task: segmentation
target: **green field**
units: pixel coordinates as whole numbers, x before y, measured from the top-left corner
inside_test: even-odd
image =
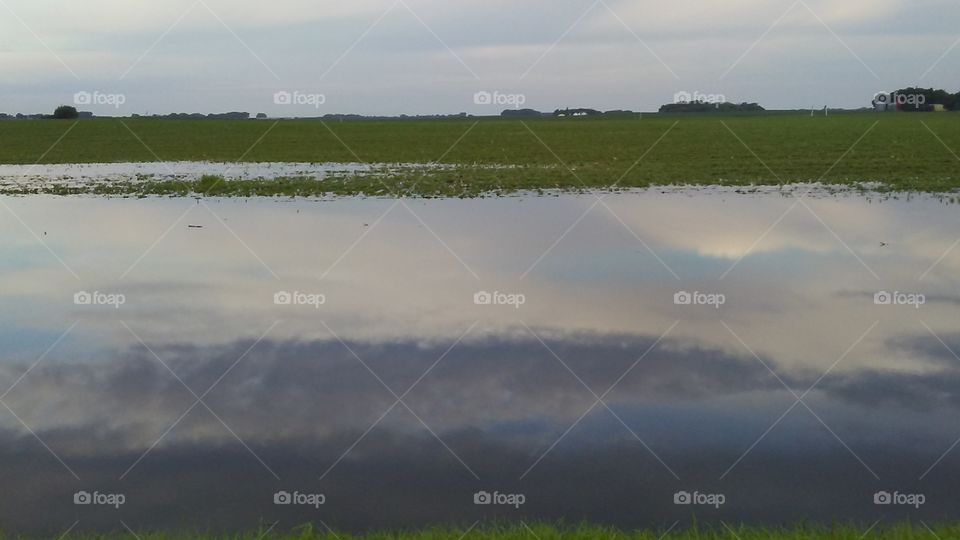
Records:
[[[331,178],[322,182],[296,178],[273,181],[222,182],[215,178],[189,183],[152,181],[101,186],[88,191],[117,194],[305,195],[334,194],[461,196],[510,193],[520,190],[644,187],[654,185],[698,184],[750,186],[819,181],[849,186],[869,182],[882,182],[881,190],[955,192],[960,186],[960,114],[895,114],[851,113],[828,116],[788,115],[725,116],[651,115],[640,118],[512,120],[492,119],[321,122],[317,120],[262,121],[137,119],[31,120],[0,122],[0,164],[154,161],[344,162],[425,164],[438,161],[456,167],[449,170],[416,170],[397,175]],[[56,192],[84,191],[64,188]],[[38,190],[23,186],[24,193]]]
[[[681,529],[624,531],[596,526],[558,527],[546,525],[522,525],[503,527],[481,527],[457,529],[439,528],[410,532],[400,531],[378,532],[357,536],[342,532],[305,526],[287,535],[266,530],[226,536],[202,534],[137,533],[136,540],[411,540],[914,540],[954,540],[960,532],[960,526],[948,525],[931,525],[919,523],[915,525],[905,524],[887,527],[877,526],[835,526],[831,527],[803,526],[782,529],[770,528],[755,528],[733,525]],[[131,539],[130,533],[125,530],[113,535],[98,535],[88,540]],[[84,535],[70,535],[76,540],[85,540]]]

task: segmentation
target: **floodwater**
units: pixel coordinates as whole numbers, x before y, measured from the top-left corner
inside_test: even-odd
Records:
[[[957,515],[955,488],[960,480],[960,329],[960,212],[932,198],[874,200],[857,194],[811,198],[713,191],[465,200],[418,200],[124,199],[32,197],[0,198],[0,404],[0,521],[7,532],[143,529],[228,531],[278,523],[281,530],[309,521],[349,530],[514,520],[589,521],[627,527],[728,523],[855,522],[932,521]]]
[[[389,174],[416,169],[420,170],[442,168],[441,164],[393,164],[273,162],[267,163],[245,162],[233,163],[201,161],[156,161],[152,162],[122,163],[48,164],[24,165],[0,164],[0,188],[61,186],[68,187],[90,187],[118,182],[169,181],[191,181],[200,179],[203,175],[221,175],[231,180],[274,179],[285,177],[306,177],[321,180],[330,176],[381,174]]]

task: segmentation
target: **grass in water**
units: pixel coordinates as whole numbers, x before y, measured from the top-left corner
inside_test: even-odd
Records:
[[[310,525],[300,527],[289,533],[276,533],[267,529],[235,535],[182,534],[139,532],[138,540],[458,540],[462,539],[477,540],[910,540],[951,539],[960,534],[960,525],[904,524],[872,528],[847,525],[827,526],[803,525],[786,528],[753,527],[734,525],[656,530],[650,529],[628,531],[592,525],[561,527],[537,524],[464,528],[430,528],[413,531],[384,531],[358,535],[316,528]],[[107,540],[129,538],[129,532],[123,530],[113,534],[99,534],[94,536],[72,535],[76,540]]]
[[[472,196],[553,189],[566,190],[626,188],[672,185],[774,186],[791,183],[820,182],[844,187],[879,182],[878,190],[950,193],[960,190],[960,113],[852,113],[813,117],[802,115],[685,115],[592,119],[489,119],[323,122],[317,120],[249,121],[134,119],[95,119],[76,121],[0,121],[0,163],[100,163],[138,161],[212,161],[409,164],[443,163],[445,169],[413,168],[397,173],[334,176],[320,181],[310,178],[244,180],[204,178],[187,182],[156,179],[75,186],[16,186],[4,188],[4,193],[92,193],[112,195],[349,195]]]

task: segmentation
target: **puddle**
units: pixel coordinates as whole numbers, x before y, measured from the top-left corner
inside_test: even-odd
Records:
[[[69,187],[90,186],[119,182],[133,182],[176,180],[187,181],[200,179],[204,175],[224,176],[227,180],[272,179],[287,177],[303,177],[321,179],[333,176],[379,174],[388,175],[406,171],[430,169],[443,169],[445,165],[433,164],[375,164],[353,163],[299,163],[281,162],[259,163],[189,162],[139,162],[135,163],[109,163],[30,165],[0,165],[0,187],[37,187],[53,185]]]
[[[802,205],[778,192],[739,196],[727,190],[648,192],[609,194],[599,206],[592,195],[464,200],[338,199],[326,202],[219,199],[0,198],[0,382],[15,416],[0,414],[1,520],[13,534],[47,523],[54,532],[82,517],[78,530],[116,530],[118,513],[77,508],[71,498],[78,489],[127,495],[122,517],[138,529],[250,530],[263,521],[290,526],[321,518],[332,528],[357,531],[493,520],[592,522],[626,527],[667,527],[673,522],[773,524],[935,520],[953,511],[960,454],[947,452],[960,436],[955,420],[960,410],[960,335],[956,323],[960,308],[960,213],[932,196],[880,202],[853,196],[814,198]],[[924,493],[924,506],[874,505],[874,493]],[[324,494],[324,506],[274,505],[274,493]],[[722,507],[678,505],[673,497],[680,492],[725,496]],[[473,504],[476,492],[525,495],[518,507]],[[317,175],[361,166],[330,165],[313,169]],[[244,174],[261,175],[268,169],[251,166]]]

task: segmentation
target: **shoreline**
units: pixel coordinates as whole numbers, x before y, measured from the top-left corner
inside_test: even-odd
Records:
[[[158,180],[150,178],[127,179],[79,177],[19,182],[0,175],[0,196],[23,196],[42,195],[65,196],[93,196],[113,198],[140,198],[151,197],[174,198],[267,198],[335,200],[345,198],[402,199],[474,199],[508,197],[557,197],[569,195],[601,195],[642,193],[737,196],[757,195],[804,196],[810,197],[855,196],[890,198],[905,196],[929,196],[960,203],[960,187],[939,189],[924,185],[908,185],[876,181],[760,183],[738,181],[669,183],[646,183],[642,185],[571,185],[567,182],[543,183],[518,181],[506,186],[485,185],[485,189],[474,189],[469,182],[443,182],[437,179],[424,181],[424,176],[382,175],[376,172],[340,174],[333,172],[324,178],[303,176],[267,178],[230,178],[218,175],[202,175],[197,179],[174,177]],[[369,171],[380,171],[387,167],[401,167],[397,165],[371,165]],[[456,174],[460,169],[444,168],[443,173]]]

